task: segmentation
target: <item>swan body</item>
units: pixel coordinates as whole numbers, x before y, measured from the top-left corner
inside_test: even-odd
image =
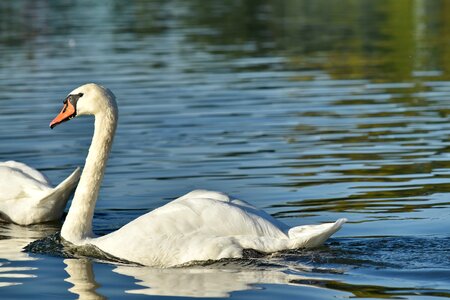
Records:
[[[225,194],[217,192],[204,190],[195,190],[134,220],[113,233],[86,241],[114,256],[149,266],[173,266],[182,264],[192,261],[214,260],[224,258],[242,258],[244,249],[252,249],[267,253],[290,249],[319,246],[330,236],[339,229],[344,220],[333,223],[306,227],[302,226],[292,229],[260,210],[241,200],[232,199]]]
[[[14,161],[8,161],[4,162],[0,162],[0,220],[15,223],[21,225],[28,225],[56,220],[61,218],[70,194],[74,190],[80,176],[81,171],[78,167],[72,174],[57,186],[53,187],[45,175],[31,167],[23,163]]]
[[[202,190],[195,190],[132,221],[116,231],[101,237],[95,237],[92,231],[92,221],[95,205],[115,131],[118,117],[118,112],[114,95],[107,89],[95,84],[86,84],[74,90],[67,96],[62,111],[50,124],[51,128],[78,115],[87,114],[95,116],[95,130],[83,172],[66,219],[61,230],[61,237],[75,247],[94,246],[106,253],[120,259],[148,266],[169,267],[195,261],[242,257],[245,248],[267,253],[289,249],[319,246],[342,226],[346,219],[341,219],[333,223],[292,227],[286,225],[244,201],[233,199],[224,193]]]

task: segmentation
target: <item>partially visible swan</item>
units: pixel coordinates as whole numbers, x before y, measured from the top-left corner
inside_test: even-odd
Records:
[[[71,92],[64,101],[63,110],[50,122],[51,127],[80,115],[95,115],[95,129],[84,168],[69,211],[61,231],[61,238],[76,247],[87,247],[94,246],[106,253],[120,259],[148,266],[168,267],[200,260],[215,260],[223,258],[242,258],[244,249],[252,249],[266,253],[295,248],[319,246],[345,223],[346,219],[340,219],[334,223],[294,227],[290,228],[264,212],[243,201],[231,198],[224,193],[202,190],[193,191],[132,221],[116,231],[101,237],[95,237],[92,231],[92,220],[96,202],[116,128],[118,117],[118,110],[113,92],[103,87],[92,83],[80,86]]]
[[[56,220],[61,218],[68,199],[71,193],[74,189],[77,183],[81,172],[79,167],[67,178],[57,186],[53,188],[49,180],[42,173],[23,163],[14,161],[7,161],[5,162],[0,162],[0,220],[15,223],[21,225],[27,225]]]

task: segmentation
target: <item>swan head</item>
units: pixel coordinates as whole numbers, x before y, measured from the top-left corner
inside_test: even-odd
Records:
[[[61,112],[51,121],[50,128],[52,128],[59,124],[81,115],[94,115],[106,112],[111,112],[116,115],[117,113],[117,106],[114,94],[109,89],[94,83],[87,83],[75,89],[65,98]]]

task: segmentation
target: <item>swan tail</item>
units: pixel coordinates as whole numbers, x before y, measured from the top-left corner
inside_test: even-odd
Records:
[[[292,248],[310,248],[317,247],[321,245],[332,235],[340,229],[347,220],[348,219],[342,218],[333,223],[326,223],[318,225],[307,225],[294,227],[289,230],[288,233],[289,238],[293,241]]]
[[[76,186],[81,174],[81,170],[78,166],[69,176],[57,186],[51,190],[51,192],[44,197],[39,201],[39,206],[43,207],[44,206],[48,208],[51,215],[59,215],[59,219],[62,215],[62,213],[71,193],[72,193]]]

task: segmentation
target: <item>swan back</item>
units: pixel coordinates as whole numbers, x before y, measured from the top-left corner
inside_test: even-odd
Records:
[[[0,162],[0,167],[16,172],[19,172],[30,178],[35,180],[44,185],[49,185],[51,184],[49,180],[45,175],[23,163],[15,161],[7,161],[3,162]]]

